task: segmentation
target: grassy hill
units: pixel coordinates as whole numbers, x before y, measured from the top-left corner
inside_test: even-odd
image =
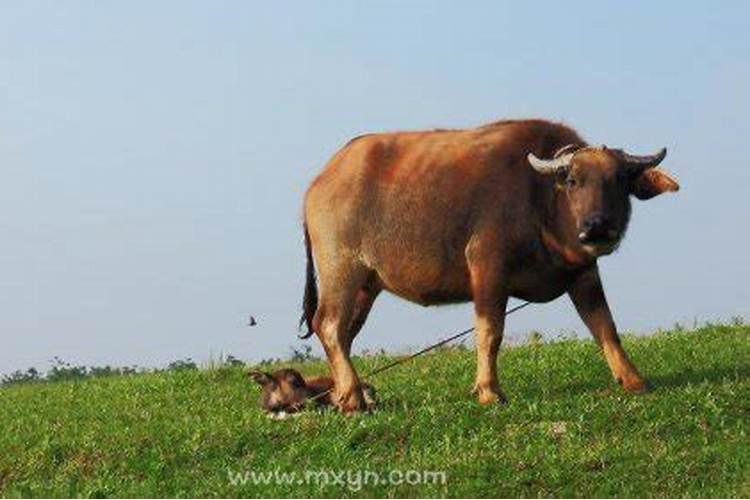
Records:
[[[347,418],[332,412],[314,412],[280,422],[268,419],[257,408],[258,389],[245,378],[242,368],[127,375],[70,382],[22,384],[0,388],[0,495],[5,496],[448,496],[661,496],[684,497],[750,496],[750,325],[735,324],[662,332],[646,337],[623,340],[637,365],[653,384],[653,391],[641,396],[626,395],[611,380],[604,361],[592,341],[568,340],[509,348],[501,352],[501,380],[511,403],[505,407],[480,407],[469,393],[474,371],[474,352],[461,349],[440,350],[373,379],[382,404],[374,414]],[[357,364],[366,370],[387,360],[385,356],[357,359]],[[297,364],[304,373],[322,373],[323,363]]]

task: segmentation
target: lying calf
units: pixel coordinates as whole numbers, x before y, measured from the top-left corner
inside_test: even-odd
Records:
[[[283,418],[288,414],[296,413],[302,409],[307,401],[312,401],[319,406],[335,406],[333,387],[333,380],[329,377],[320,376],[304,378],[297,370],[287,368],[278,370],[272,373],[257,371],[249,371],[248,376],[260,385],[262,389],[260,401],[263,409],[274,417]],[[362,384],[362,392],[368,409],[374,408],[376,401],[374,388],[367,384]]]

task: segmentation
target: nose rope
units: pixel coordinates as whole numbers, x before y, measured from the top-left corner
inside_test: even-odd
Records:
[[[451,342],[467,335],[475,330],[475,327],[471,327],[453,335],[403,358],[387,363],[363,375],[365,379],[370,378],[400,365],[408,362],[428,352]],[[505,317],[531,304],[531,302],[526,301],[505,311],[503,316]],[[333,387],[309,399],[309,401],[314,401],[332,392]]]

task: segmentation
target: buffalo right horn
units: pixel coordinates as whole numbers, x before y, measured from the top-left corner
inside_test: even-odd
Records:
[[[548,160],[544,160],[537,157],[532,153],[527,154],[527,158],[532,167],[538,172],[544,174],[551,174],[557,172],[560,167],[568,167],[571,160],[573,158],[574,152],[570,152]]]

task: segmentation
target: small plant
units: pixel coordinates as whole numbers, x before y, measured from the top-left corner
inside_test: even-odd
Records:
[[[10,374],[3,376],[0,380],[0,385],[6,385],[26,383],[36,382],[41,380],[42,376],[35,368],[31,367],[25,371],[17,370]]]
[[[260,360],[257,364],[259,366],[269,366],[274,365],[279,363],[283,360],[282,359],[278,357],[275,358],[273,357],[269,358],[265,358]]]
[[[229,366],[233,367],[240,366],[240,367],[245,365],[245,362],[238,358],[230,354],[225,357],[224,362],[224,366]]]
[[[78,380],[85,378],[88,374],[88,369],[84,366],[73,365],[56,356],[52,360],[53,366],[47,374],[45,380],[49,381]]]
[[[182,360],[177,360],[172,362],[167,366],[166,371],[180,372],[198,370],[197,364],[190,358],[186,358]]]
[[[311,361],[317,358],[312,354],[312,347],[309,345],[304,345],[300,349],[293,347],[290,348],[292,352],[290,359],[293,362],[302,362]]]
[[[543,344],[543,335],[540,331],[532,330],[527,337],[527,343],[532,346],[537,346]]]
[[[95,367],[89,367],[88,370],[87,376],[92,377],[107,377],[125,374],[129,368],[117,368],[106,365],[102,367],[93,366]]]

